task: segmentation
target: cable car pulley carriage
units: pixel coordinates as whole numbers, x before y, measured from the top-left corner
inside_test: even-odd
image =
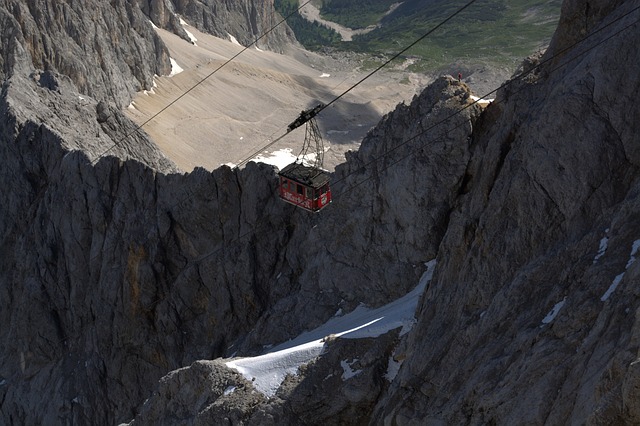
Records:
[[[322,103],[314,108],[302,111],[299,117],[288,126],[287,133],[306,123],[305,139],[302,150],[294,163],[288,165],[279,172],[279,197],[285,201],[309,211],[315,212],[319,211],[331,202],[331,195],[329,173],[322,168],[324,154],[323,141],[314,116],[325,107]]]

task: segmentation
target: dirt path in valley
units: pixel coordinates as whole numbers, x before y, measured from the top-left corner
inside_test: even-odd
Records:
[[[356,29],[356,30],[346,27],[334,22],[325,20],[321,18],[320,11],[316,6],[311,3],[309,3],[300,9],[300,14],[307,20],[311,22],[317,22],[325,26],[334,30],[341,35],[342,41],[352,41],[353,35],[365,34],[377,28],[377,25],[372,25],[362,29]],[[400,3],[398,3],[391,6],[391,7],[387,14],[392,12]],[[299,5],[302,6],[307,0],[299,0]]]

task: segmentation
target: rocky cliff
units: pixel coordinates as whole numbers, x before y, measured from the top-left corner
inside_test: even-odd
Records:
[[[467,86],[443,76],[408,104],[387,115],[332,177],[335,202],[318,216],[302,212],[277,200],[273,167],[251,163],[241,171],[225,168],[180,174],[114,106],[127,104],[128,94],[167,68],[163,46],[126,26],[146,22],[142,11],[123,1],[120,9],[79,3],[13,1],[0,6],[3,36],[0,177],[6,188],[0,195],[0,421],[9,424],[112,424],[133,419],[134,424],[391,424],[634,423],[638,421],[637,263],[638,111],[629,107],[640,91],[639,73],[618,71],[639,62],[636,2],[565,2],[560,26],[546,55],[526,63],[534,72],[511,82],[485,112],[472,103]],[[418,309],[416,326],[405,336],[394,330],[376,339],[329,339],[324,354],[286,381],[270,400],[222,362],[198,360],[260,353],[265,345],[282,342],[362,303],[377,307],[413,288],[429,260],[436,257],[438,266]],[[124,25],[118,49],[135,48],[136,55],[115,60],[117,67],[76,74],[66,67],[69,45],[85,47],[87,56],[72,55],[81,65],[96,60],[104,46],[94,31],[78,31],[72,43],[73,24],[54,25],[54,39],[39,22],[76,13],[87,26]],[[186,8],[191,2],[141,2],[139,6],[162,25],[161,10]],[[362,373],[349,382],[334,375],[337,362],[357,358]],[[404,362],[393,382],[381,378],[390,355]],[[563,50],[588,34],[591,38],[569,51]]]
[[[256,42],[257,47],[282,52],[288,44],[295,43],[295,36],[285,22],[281,24],[282,18],[275,10],[273,0],[203,0],[138,0],[142,9],[158,27],[167,29],[189,40],[180,22],[178,15],[182,16],[192,25],[204,32],[226,39],[233,35],[244,47]]]
[[[632,107],[640,89],[637,73],[621,72],[621,64],[638,64],[639,13],[637,1],[595,2],[566,1],[558,31],[539,68],[526,79],[505,87],[474,133],[474,151],[466,172],[466,184],[456,203],[438,253],[438,269],[426,293],[407,347],[410,353],[391,389],[378,403],[373,423],[409,424],[419,417],[431,424],[637,424],[638,414],[638,266],[637,262],[639,166],[638,111]],[[587,41],[573,45],[589,34]]]

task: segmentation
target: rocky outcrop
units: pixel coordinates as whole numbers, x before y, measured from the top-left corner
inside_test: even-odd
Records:
[[[134,92],[151,88],[153,75],[168,74],[171,70],[168,51],[144,15],[134,3],[127,0],[120,0],[108,3],[96,1],[76,2],[45,0],[3,0],[0,4],[0,30],[2,42],[2,53],[0,57],[0,78],[5,79],[15,74],[27,74],[30,67],[42,70],[55,71],[71,79],[80,93],[97,99],[111,102],[120,107],[127,106]]]
[[[272,304],[271,274],[288,233],[280,206],[273,197],[274,180],[272,167],[250,165],[242,173],[223,168],[213,174],[199,170],[187,175],[176,174],[177,170],[118,108],[128,104],[132,92],[151,85],[153,75],[168,72],[168,53],[145,16],[133,3],[7,1],[0,4],[2,47],[0,62],[3,82],[0,97],[0,180],[8,189],[0,193],[0,324],[0,424],[41,424],[58,418],[60,423],[111,424],[133,418],[135,409],[159,378],[169,371],[199,359],[220,356],[237,336],[248,332],[262,311]],[[244,239],[264,212],[267,217],[259,222],[271,231],[268,239]],[[238,261],[247,267],[233,268]]]
[[[434,424],[636,424],[634,376],[638,354],[637,327],[638,302],[636,285],[639,270],[635,262],[638,237],[638,114],[630,107],[640,92],[638,76],[615,71],[622,63],[638,63],[637,10],[558,59],[545,62],[535,74],[501,92],[500,103],[490,107],[475,134],[475,151],[467,172],[467,184],[452,214],[439,254],[434,280],[424,296],[418,324],[408,342],[410,353],[388,395],[379,402],[374,422],[388,424],[408,424],[417,417]],[[575,2],[565,2],[563,21],[543,62],[572,42],[577,32],[573,25],[565,26],[577,12]],[[632,10],[633,2],[607,2],[607,8],[592,7],[591,31],[595,31]],[[629,25],[634,25],[626,32],[615,34]]]
[[[275,10],[273,0],[262,1],[248,0],[151,0],[139,0],[142,8],[156,25],[181,35],[187,40],[189,40],[176,14],[182,16],[192,25],[204,32],[226,39],[231,35],[243,45],[248,46],[257,41],[257,47],[264,48],[281,53],[286,46],[296,42],[292,31]]]
[[[111,424],[133,417],[133,407],[145,398],[153,383],[168,371],[201,359],[221,355],[235,335],[247,333],[263,309],[268,306],[269,282],[279,248],[287,237],[286,228],[270,233],[270,237],[245,246],[238,237],[255,226],[261,212],[281,224],[280,206],[273,198],[273,168],[250,165],[241,175],[226,168],[211,174],[202,170],[186,175],[162,173],[172,169],[150,144],[145,164],[134,159],[124,160],[109,156],[92,163],[84,151],[95,144],[103,150],[124,138],[128,143],[113,152],[127,157],[127,150],[144,153],[146,138],[125,135],[131,125],[119,112],[94,105],[77,108],[78,117],[66,115],[78,98],[77,92],[68,94],[63,83],[54,95],[34,81],[20,82],[13,80],[6,86],[3,99],[2,162],[0,178],[11,189],[2,193],[2,283],[0,293],[4,304],[1,312],[0,395],[3,423],[39,423],[57,417],[66,422]],[[64,129],[34,120],[33,113],[54,120],[75,119],[86,125]],[[261,223],[274,229],[279,226],[266,219]],[[37,105],[56,105],[55,112]],[[152,169],[154,152],[160,163]],[[252,260],[259,256],[265,269]],[[24,95],[30,86],[34,97]],[[245,268],[232,267],[241,261]]]

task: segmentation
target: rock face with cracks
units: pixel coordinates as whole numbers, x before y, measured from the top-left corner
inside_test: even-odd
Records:
[[[255,42],[257,47],[279,52],[284,51],[289,44],[296,43],[294,34],[275,10],[273,0],[197,0],[139,0],[140,6],[155,24],[182,36],[185,40],[190,41],[180,21],[179,16],[183,16],[190,24],[203,31],[225,39],[233,37],[245,47]]]
[[[0,179],[5,188],[0,198],[0,423],[153,424],[163,423],[206,424],[503,424],[526,423],[630,424],[639,423],[638,390],[638,267],[640,116],[632,106],[640,93],[638,12],[635,2],[565,1],[558,31],[545,55],[525,62],[526,75],[512,80],[484,112],[472,103],[468,87],[446,76],[384,118],[332,177],[334,203],[315,216],[278,201],[273,167],[252,163],[240,171],[227,168],[181,174],[120,111],[132,90],[143,87],[168,66],[163,46],[137,25],[148,24],[132,3],[116,2],[112,8],[76,3],[7,0],[0,4],[3,82],[0,101]],[[340,308],[348,312],[361,302],[376,307],[405,293],[416,284],[426,261],[436,257],[437,267],[416,314],[417,323],[408,335],[392,331],[375,339],[328,341],[323,354],[287,380],[270,400],[222,362],[197,360],[259,353],[264,345],[281,342],[324,322]],[[103,42],[93,29],[107,24],[123,27],[117,47]],[[112,57],[117,67],[77,73],[85,64],[98,63],[100,57]],[[344,359],[363,372],[347,380],[337,379]],[[390,357],[403,364],[392,382],[383,377]],[[141,6],[152,17],[154,1]],[[566,51],[585,35],[587,40]]]
[[[565,2],[560,27],[537,69],[499,93],[498,102],[488,108],[474,135],[475,148],[467,173],[466,181],[438,253],[438,269],[425,295],[416,327],[408,340],[409,355],[390,391],[379,401],[373,423],[411,424],[411,419],[424,418],[431,424],[637,424],[636,369],[638,354],[638,266],[635,262],[638,247],[639,133],[640,116],[636,108],[628,108],[640,92],[638,74],[616,72],[620,63],[638,64],[639,11],[635,2],[608,2],[605,8],[595,2]],[[590,10],[588,30],[575,28],[584,9]],[[576,41],[577,34],[593,36],[564,54],[561,50]]]

